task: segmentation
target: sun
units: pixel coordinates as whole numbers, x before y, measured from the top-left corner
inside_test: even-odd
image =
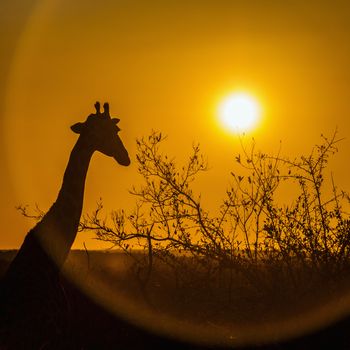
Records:
[[[256,126],[261,116],[261,107],[257,100],[253,96],[246,93],[240,92],[236,92],[228,96],[219,104],[218,113],[221,122],[225,128],[232,132],[238,133],[242,133],[250,131]]]

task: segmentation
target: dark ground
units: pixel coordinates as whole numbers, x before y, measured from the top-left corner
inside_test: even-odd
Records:
[[[62,339],[61,345],[57,345],[56,348],[73,349],[141,349],[145,348],[162,349],[218,349],[221,347],[215,346],[202,346],[197,344],[182,342],[170,337],[163,337],[139,328],[114,315],[95,303],[66,278],[62,277],[62,282],[69,305],[69,331],[65,333],[66,339]],[[350,349],[350,317],[346,317],[341,320],[317,331],[297,338],[282,342],[271,342],[268,344],[257,344],[253,346],[245,347],[234,347],[237,349],[277,350],[282,349],[292,350],[307,349],[318,349],[322,348],[335,349]],[[1,253],[0,262],[0,276],[2,276],[6,270],[8,263],[12,259],[14,252]]]

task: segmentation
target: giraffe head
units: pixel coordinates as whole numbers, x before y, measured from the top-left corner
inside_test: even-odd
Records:
[[[119,119],[110,117],[109,110],[109,104],[107,103],[103,104],[104,111],[100,113],[100,103],[96,101],[95,105],[96,113],[89,115],[86,121],[77,123],[71,126],[72,131],[84,137],[91,145],[94,149],[108,156],[112,157],[120,164],[126,166],[130,165],[130,159],[126,150],[118,134],[121,129],[117,126]]]

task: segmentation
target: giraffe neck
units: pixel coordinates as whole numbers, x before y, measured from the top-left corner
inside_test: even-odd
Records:
[[[90,161],[94,151],[88,144],[87,140],[80,136],[72,151],[64,174],[62,186],[55,202],[43,218],[31,232],[36,237],[43,247],[55,261],[58,268],[61,268],[68,254],[76,236],[80,220],[82,210],[86,177]]]
[[[91,158],[94,152],[92,148],[87,145],[82,136],[80,136],[72,150],[63,178],[63,182],[56,201],[54,205],[58,206],[68,214],[71,213],[73,218],[79,221],[83,204],[83,201],[86,177]]]

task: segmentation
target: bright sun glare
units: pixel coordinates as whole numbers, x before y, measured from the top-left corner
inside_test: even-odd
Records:
[[[240,133],[244,132],[249,131],[254,128],[259,120],[261,113],[261,108],[259,104],[255,98],[248,94],[244,93],[233,93],[225,98],[220,104],[218,112],[220,120],[225,128],[233,132]]]

